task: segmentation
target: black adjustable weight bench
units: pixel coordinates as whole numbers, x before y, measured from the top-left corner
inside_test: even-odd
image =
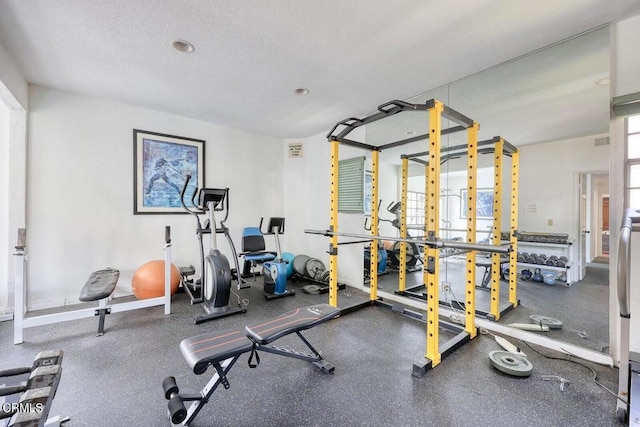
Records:
[[[210,365],[216,370],[211,379],[199,393],[181,394],[173,376],[167,377],[163,382],[163,390],[168,403],[169,416],[172,423],[188,426],[221,383],[226,390],[230,385],[226,375],[242,354],[250,352],[249,367],[256,368],[260,360],[258,352],[261,351],[304,360],[311,362],[326,373],[333,373],[335,366],[323,359],[319,352],[302,336],[301,331],[312,328],[331,319],[338,317],[340,310],[327,304],[319,304],[293,310],[267,321],[242,328],[214,331],[185,339],[181,342],[180,347],[183,356],[194,373],[198,375],[203,374]],[[282,337],[294,332],[313,353],[307,354],[274,346],[271,343]],[[183,402],[192,401],[188,409]]]

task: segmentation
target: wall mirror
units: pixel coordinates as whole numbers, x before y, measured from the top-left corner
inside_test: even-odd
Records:
[[[566,287],[561,274],[568,271],[555,265],[521,263],[517,271],[519,308],[501,314],[500,323],[532,323],[530,316],[537,315],[562,321],[562,329],[553,329],[546,334],[551,338],[607,353],[609,340],[608,267],[605,247],[601,240],[585,247],[584,231],[601,234],[601,224],[584,223],[585,217],[602,217],[599,201],[607,194],[607,166],[580,165],[574,148],[566,149],[567,142],[583,144],[584,151],[594,150],[593,138],[608,134],[609,118],[609,87],[606,81],[609,75],[609,27],[603,27],[487,70],[408,100],[417,104],[435,98],[480,123],[479,141],[501,136],[520,149],[519,230],[533,233],[566,234],[569,244],[520,244],[519,252],[566,258],[577,280]],[[461,210],[466,183],[466,157],[443,162],[440,194],[441,238],[464,239],[465,217]],[[399,231],[390,223],[396,216],[387,210],[400,196],[401,155],[424,151],[427,144],[423,141],[384,151],[380,154],[380,235],[398,236]],[[427,125],[422,114],[410,114],[393,120],[383,120],[367,125],[365,132],[367,144],[378,145],[426,133]],[[440,281],[451,286],[441,286],[441,301],[447,303],[464,297],[464,259],[454,256],[441,260]],[[478,155],[478,187],[484,204],[490,202],[495,179],[493,155]],[[419,209],[424,190],[424,165],[409,164],[408,209]],[[485,267],[477,267],[477,310],[489,311],[489,293],[482,288]],[[521,279],[521,270],[554,272],[558,278],[553,285]],[[477,222],[477,241],[487,241],[494,221],[483,207]],[[571,175],[568,181],[559,180],[548,196],[536,184],[543,176],[566,175]],[[501,230],[509,230],[510,186],[503,185]],[[389,270],[378,279],[385,292],[393,292],[397,287],[397,271]],[[466,132],[443,136],[443,147],[466,143]],[[412,283],[419,293],[423,275],[418,269],[407,277],[407,286]],[[510,183],[511,157],[505,156],[502,168],[502,183]],[[501,305],[508,302],[508,282],[501,281]],[[580,187],[588,193],[588,205],[580,207]],[[604,259],[599,265],[588,263],[595,258]],[[603,152],[608,159],[608,150],[606,146]]]

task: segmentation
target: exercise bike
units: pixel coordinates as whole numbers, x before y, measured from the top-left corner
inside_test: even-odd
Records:
[[[181,194],[181,202],[184,209],[196,218],[196,234],[198,239],[200,252],[200,277],[196,279],[188,277],[195,273],[195,267],[180,268],[184,290],[189,294],[192,303],[202,303],[206,314],[194,317],[196,324],[240,313],[247,312],[238,300],[238,306],[229,306],[233,273],[227,257],[217,249],[217,234],[224,234],[228,241],[234,256],[235,266],[235,276],[238,281],[238,289],[240,289],[242,280],[240,277],[236,251],[228,230],[224,223],[228,219],[229,205],[228,189],[209,188],[195,189],[191,201],[193,208],[188,207],[184,198],[191,177],[188,173]],[[203,234],[210,234],[210,248],[205,257],[203,239]],[[216,227],[215,212],[225,211],[225,217],[220,223],[220,228]],[[201,214],[207,214],[208,218],[203,227],[200,217]],[[199,198],[196,203],[196,193]]]
[[[282,259],[279,239],[279,235],[284,233],[285,218],[281,217],[271,217],[269,220],[266,234],[271,234],[275,236],[276,248],[277,257],[272,261],[263,262],[264,293],[267,300],[295,295],[295,290],[289,290],[286,288],[288,279],[287,270],[287,262]],[[262,219],[260,225],[262,227]]]

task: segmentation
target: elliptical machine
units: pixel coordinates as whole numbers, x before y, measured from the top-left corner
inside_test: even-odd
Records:
[[[244,312],[247,310],[239,304],[234,307],[228,305],[231,291],[232,271],[227,257],[217,249],[217,234],[225,234],[233,253],[236,266],[236,276],[238,280],[238,288],[240,288],[240,279],[237,257],[234,245],[227,228],[224,224],[228,217],[229,189],[205,188],[195,190],[191,200],[193,208],[187,206],[184,199],[185,193],[192,175],[187,174],[181,194],[181,202],[184,209],[196,218],[196,234],[198,239],[200,252],[200,277],[196,279],[188,277],[196,272],[193,266],[180,269],[184,289],[189,294],[192,304],[202,303],[206,314],[194,317],[196,324]],[[203,238],[204,234],[210,234],[210,248],[208,253],[205,257]],[[225,217],[220,223],[220,228],[216,227],[215,212],[225,211]],[[199,214],[207,214],[208,218],[203,227]],[[196,203],[196,195],[199,195]]]

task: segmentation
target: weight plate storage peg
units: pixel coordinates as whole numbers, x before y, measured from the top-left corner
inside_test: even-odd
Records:
[[[547,326],[551,329],[561,329],[563,325],[563,322],[557,319],[541,315],[530,315],[530,320],[535,324]]]
[[[506,351],[497,350],[489,353],[489,357],[492,364],[496,369],[506,374],[519,377],[528,377],[532,374],[533,367],[530,361],[525,357]]]

